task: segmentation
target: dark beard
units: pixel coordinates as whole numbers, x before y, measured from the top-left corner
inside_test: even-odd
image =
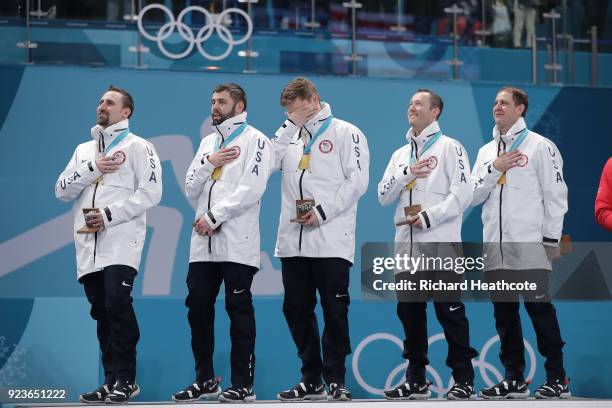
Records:
[[[103,127],[107,127],[109,124],[109,116],[108,114],[103,117],[97,116],[97,124],[103,126]]]
[[[219,119],[215,119],[213,118],[212,124],[216,126],[222,123],[226,120],[236,115],[236,107],[234,106],[230,112],[226,115],[221,114],[221,115]]]

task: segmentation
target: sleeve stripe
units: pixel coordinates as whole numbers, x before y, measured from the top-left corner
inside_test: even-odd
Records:
[[[112,215],[110,209],[107,207],[105,207],[104,210],[105,213],[109,222],[112,221]]]
[[[424,212],[423,210],[422,214],[426,224],[427,228],[430,228],[430,221],[428,216],[425,210]]]
[[[325,220],[326,222],[326,216],[321,206],[322,205],[317,205],[316,208],[320,214],[324,222]]]

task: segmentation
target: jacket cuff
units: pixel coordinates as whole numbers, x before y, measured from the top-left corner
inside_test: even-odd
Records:
[[[209,210],[203,216],[206,221],[212,229],[217,229],[221,224],[220,220],[215,217],[211,210]]]
[[[275,133],[275,137],[281,137],[285,132],[289,132],[292,136],[294,134],[298,131],[298,127],[289,119],[286,119],[282,125],[278,129]]]
[[[429,229],[432,227],[431,222],[431,220],[429,216],[425,210],[424,210],[420,212],[419,211],[418,216],[421,222],[424,231],[425,230]]]
[[[411,182],[416,179],[416,176],[412,173],[410,164],[403,167],[402,174],[402,181],[406,184],[410,183]]]
[[[559,245],[559,239],[552,238],[552,237],[543,236],[542,243],[546,246],[558,247]]]
[[[202,167],[198,170],[202,170],[206,172],[207,173],[212,173],[215,167],[208,159],[209,155],[205,155],[200,161],[200,162],[202,165]]]
[[[82,164],[77,170],[77,171],[85,180],[89,180],[93,181],[98,177],[102,175],[102,173],[94,160],[92,160]]]
[[[503,173],[496,169],[493,165],[493,163],[490,163],[487,167],[488,178],[489,177],[495,178],[496,182]]]
[[[105,228],[109,228],[119,223],[117,219],[113,215],[111,210],[108,206],[101,209],[101,213],[104,221],[104,224]]]
[[[319,224],[320,225],[321,225],[329,221],[329,213],[326,213],[321,204],[317,204],[313,209],[315,214],[316,214]]]

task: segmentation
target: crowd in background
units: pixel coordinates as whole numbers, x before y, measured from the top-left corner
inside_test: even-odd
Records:
[[[479,34],[485,27],[487,44],[498,47],[531,47],[531,33],[548,36],[548,25],[542,15],[552,9],[563,14],[562,0],[403,0],[400,21],[408,33],[426,36],[446,36],[452,33],[452,19],[444,10],[456,3],[463,11],[458,17],[457,28],[463,42],[467,44],[480,44],[483,36]],[[30,0],[30,9],[43,11],[41,18],[119,21],[132,10],[132,0]],[[566,0],[566,30],[576,38],[589,38],[591,27],[596,25],[599,39],[612,39],[612,0]],[[252,6],[255,28],[280,29],[307,29],[307,24],[311,19],[311,0],[260,0]],[[374,31],[388,31],[398,23],[397,13],[398,2],[394,0],[360,0],[363,6],[357,14],[357,28],[359,32]],[[338,32],[350,30],[349,12],[342,6],[342,1],[316,1],[315,18],[323,30]],[[165,4],[176,14],[187,5],[198,5],[215,12],[228,7],[245,7],[236,0],[139,0],[143,6],[153,3]],[[0,17],[23,17],[25,13],[25,0],[1,0],[0,5]],[[153,20],[166,18],[160,12],[151,14]],[[559,22],[559,32],[563,31]]]

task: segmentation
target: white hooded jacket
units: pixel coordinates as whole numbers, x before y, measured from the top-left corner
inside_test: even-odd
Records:
[[[101,270],[110,265],[117,264],[130,266],[138,270],[146,234],[146,210],[158,204],[162,195],[162,171],[159,159],[153,145],[146,140],[131,133],[108,151],[108,148],[119,135],[129,128],[129,121],[126,119],[105,129],[99,125],[92,127],[91,133],[94,140],[78,145],[65,169],[60,175],[55,186],[55,196],[62,201],[76,200],[74,218],[74,237],[76,249],[77,275],[79,279],[87,274]],[[102,231],[91,234],[76,234],[77,230],[85,226],[82,208],[99,208],[103,215],[105,227]],[[96,159],[102,156],[114,156],[124,161],[118,171],[103,176],[96,164]]]
[[[434,121],[424,129],[419,135],[415,135],[414,129],[410,128],[406,135],[408,143],[394,152],[382,178],[378,185],[378,200],[384,207],[399,200],[394,215],[394,225],[405,218],[404,207],[420,204],[422,209],[419,215],[423,228],[421,229],[408,225],[396,226],[395,242],[461,242],[461,229],[463,213],[472,201],[472,185],[469,179],[470,167],[467,152],[458,141],[443,134],[424,154],[420,153],[427,141],[440,130],[438,122]],[[410,157],[416,157],[417,161],[424,159],[430,159],[432,170],[428,177],[417,179],[411,172],[409,163]],[[405,187],[415,179],[417,184],[409,191]]]
[[[274,169],[282,169],[282,187],[281,210],[275,256],[280,257],[336,257],[345,259],[352,263],[354,261],[357,202],[367,189],[369,177],[369,152],[366,138],[358,128],[347,122],[334,118],[330,125],[314,144],[311,152],[310,167],[304,171],[298,168],[305,146],[304,138],[314,136],[328,117],[332,115],[330,105],[321,102],[322,110],[301,128],[297,128],[290,120],[286,120],[276,133],[273,145],[275,150]],[[297,199],[315,199],[315,213],[319,222],[319,226],[309,227],[289,220],[296,217],[296,203]]]
[[[218,139],[222,141],[247,120],[247,113],[243,112],[214,127],[214,132],[203,139],[195,156],[187,172],[185,185],[187,197],[197,199],[196,219],[202,216],[215,231],[212,237],[199,235],[194,229],[191,233],[190,262],[210,261],[215,262],[234,262],[260,268],[260,239],[259,222],[260,200],[265,190],[270,171],[272,152],[269,139],[263,134],[252,126],[247,126],[244,131],[224,147],[237,148],[240,156],[224,166],[219,180],[212,180],[213,166],[208,160],[208,156],[212,154]]]
[[[476,206],[482,203],[483,241],[500,243],[495,251],[487,251],[488,255],[487,269],[552,269],[541,244],[557,246],[562,233],[564,215],[568,211],[567,199],[568,190],[563,177],[563,161],[555,144],[548,139],[530,130],[518,149],[523,155],[521,165],[510,169],[506,174],[506,184],[497,184],[502,174],[491,165],[498,156],[508,151],[522,130],[526,128],[525,120],[521,117],[508,131],[505,135],[501,135],[496,125],[493,130],[493,140],[482,147],[479,151],[472,174],[474,186],[474,195],[472,205]],[[531,243],[528,245],[501,245],[504,243]]]

